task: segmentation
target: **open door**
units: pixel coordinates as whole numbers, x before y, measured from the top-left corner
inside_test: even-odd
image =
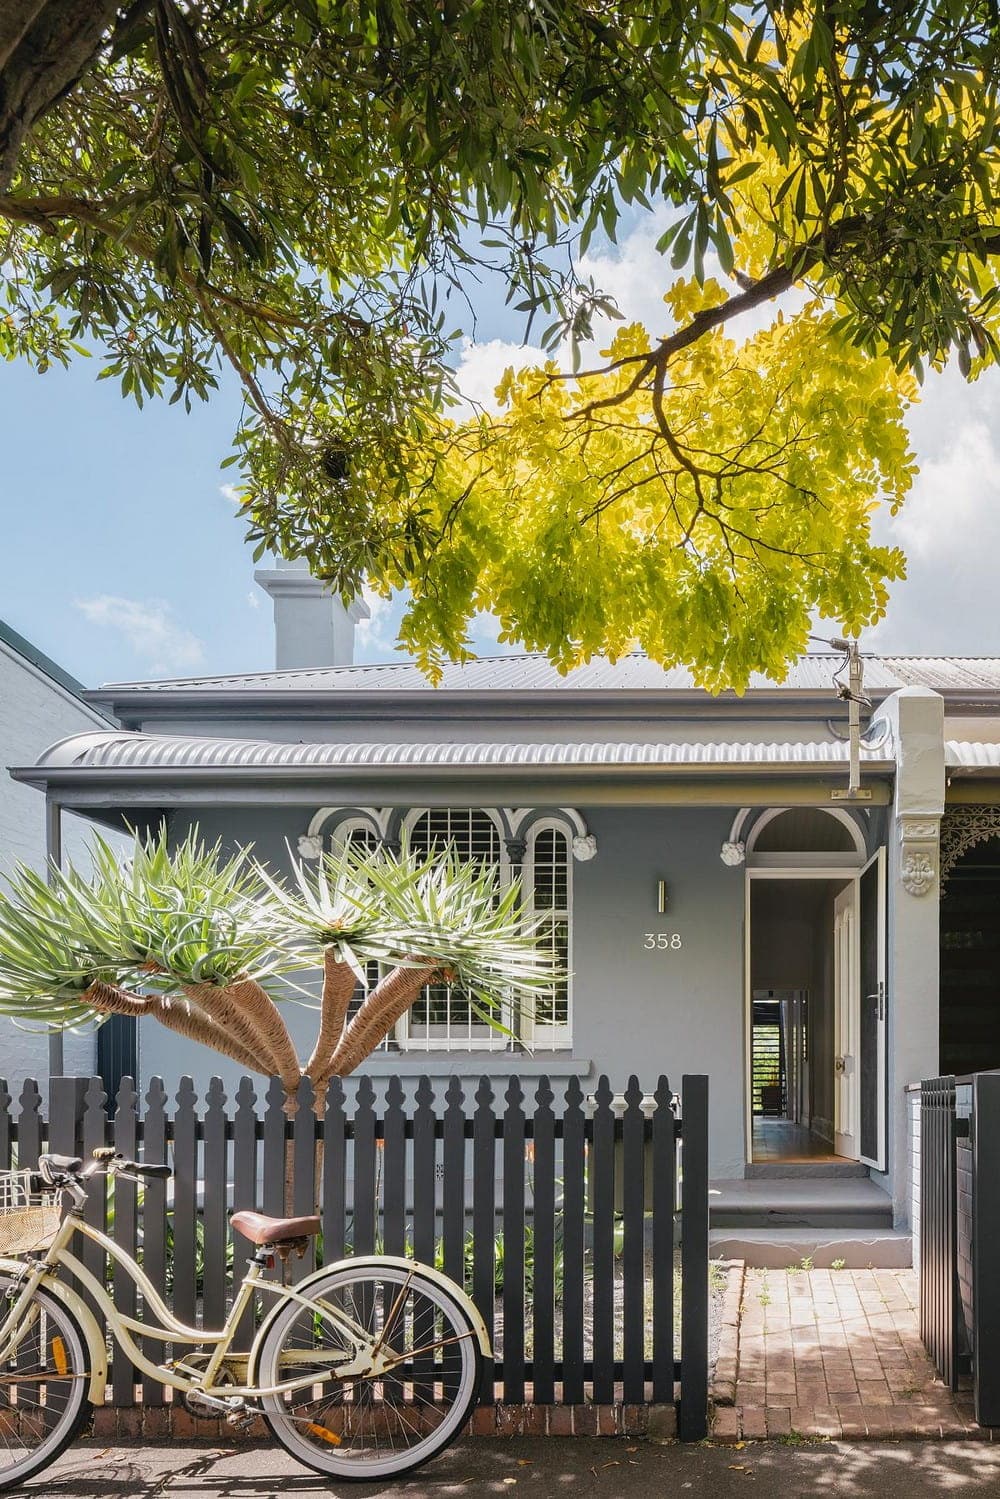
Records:
[[[858,1105],[858,1036],[859,1008],[858,886],[853,877],[834,900],[834,1068],[835,1152],[848,1159],[857,1159],[859,1151]]]
[[[835,899],[834,914],[835,974],[835,1147],[838,1154],[858,1160],[882,1172],[886,1167],[887,1072],[886,1067],[887,1006],[885,989],[886,905],[885,852],[882,848]]]
[[[887,1144],[887,1013],[886,990],[886,879],[885,851],[882,847],[864,867],[858,880],[859,900],[858,930],[859,934],[859,1160],[880,1171],[886,1170]]]

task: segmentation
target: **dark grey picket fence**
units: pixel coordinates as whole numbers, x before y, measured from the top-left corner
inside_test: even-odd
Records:
[[[484,1373],[483,1398],[514,1404],[670,1403],[680,1391],[680,1435],[697,1440],[706,1425],[708,1280],[707,1078],[684,1077],[679,1107],[664,1076],[647,1098],[634,1077],[617,1100],[604,1077],[589,1097],[575,1078],[558,1099],[546,1078],[532,1079],[530,1101],[520,1080],[481,1079],[471,1099],[453,1077],[438,1095],[425,1077],[409,1099],[399,1079],[390,1080],[382,1096],[362,1077],[350,1105],[340,1082],[330,1084],[325,1119],[318,1124],[307,1088],[293,1121],[282,1113],[282,1089],[273,1081],[264,1098],[245,1077],[231,1102],[215,1078],[200,1101],[190,1078],[182,1080],[173,1100],[155,1077],[142,1101],[126,1077],[111,1108],[99,1079],[56,1078],[51,1083],[47,1116],[34,1083],[26,1083],[16,1108],[0,1083],[0,1167],[33,1165],[42,1149],[84,1154],[105,1143],[175,1168],[171,1183],[118,1184],[113,1199],[92,1192],[87,1218],[134,1255],[180,1318],[220,1326],[250,1250],[245,1240],[229,1234],[228,1213],[235,1207],[256,1207],[269,1214],[321,1212],[322,1235],[285,1273],[298,1280],[315,1266],[350,1254],[405,1253],[438,1265],[473,1296],[493,1337],[495,1357]],[[112,1383],[116,1404],[162,1405],[165,1391],[115,1351]],[[119,1309],[141,1315],[133,1284],[88,1240],[81,1251],[90,1270],[108,1281]],[[249,1313],[239,1343],[247,1347],[254,1330]]]

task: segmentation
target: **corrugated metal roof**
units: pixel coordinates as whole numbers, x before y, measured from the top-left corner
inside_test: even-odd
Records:
[[[429,743],[310,743],[108,732],[77,735],[53,745],[38,761],[38,769],[71,771],[154,771],[158,770],[279,771],[311,768],[396,769],[414,768],[611,767],[647,766],[664,768],[810,766],[842,765],[848,760],[848,744],[838,739],[804,742],[721,740],[703,743],[612,741]],[[863,749],[862,757],[868,764],[891,765],[891,749],[882,743],[877,749]]]
[[[1000,769],[1000,743],[988,741],[967,741],[947,740],[945,748],[946,766],[955,769]]]
[[[614,662],[598,657],[563,676],[543,654],[525,654],[480,658],[464,664],[446,664],[438,691],[500,692],[561,691],[693,691],[691,674],[682,668],[663,668],[642,653],[631,653]],[[98,697],[135,692],[207,692],[248,691],[303,692],[431,692],[435,690],[417,666],[407,661],[381,664],[111,684],[99,690]],[[865,687],[869,694],[882,695],[906,686],[920,685],[943,691],[1000,692],[1000,658],[865,656]],[[752,679],[749,691],[815,692],[829,690],[834,672],[845,663],[840,653],[811,653],[793,663],[785,680],[779,683],[759,675]]]

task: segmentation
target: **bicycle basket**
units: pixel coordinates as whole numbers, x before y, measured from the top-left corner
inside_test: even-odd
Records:
[[[0,1171],[0,1256],[14,1256],[46,1248],[53,1241],[61,1220],[61,1212],[57,1193],[31,1190],[32,1171],[27,1170]]]

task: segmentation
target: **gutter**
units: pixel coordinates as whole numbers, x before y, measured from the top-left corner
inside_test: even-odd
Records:
[[[583,763],[507,763],[496,765],[459,765],[444,763],[384,765],[227,766],[131,767],[14,767],[9,772],[14,780],[42,789],[71,786],[156,787],[197,786],[221,783],[302,785],[344,780],[361,781],[425,780],[445,776],[448,780],[545,779],[566,780],[583,778],[743,779],[763,775],[777,779],[784,777],[843,778],[847,767],[843,761],[761,762],[746,761],[729,764],[712,762],[672,765],[660,763],[595,764]],[[864,760],[862,769],[870,775],[892,775],[896,768],[893,760]]]

